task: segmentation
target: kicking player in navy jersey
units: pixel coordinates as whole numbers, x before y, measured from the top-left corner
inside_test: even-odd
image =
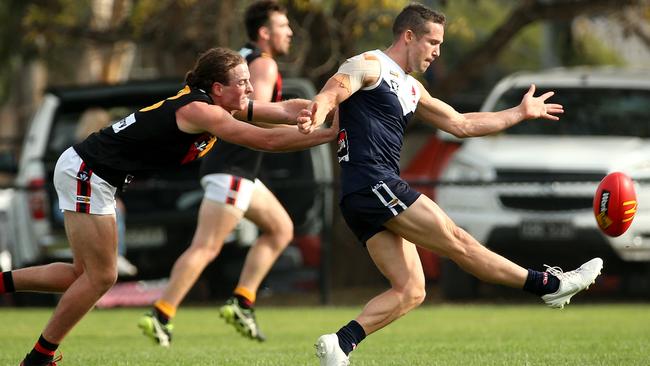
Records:
[[[218,256],[226,239],[244,216],[261,229],[261,234],[251,247],[246,257],[239,280],[231,298],[219,309],[220,315],[245,337],[260,341],[266,340],[256,320],[254,306],[258,288],[275,261],[293,238],[293,224],[289,215],[275,196],[258,178],[263,152],[228,142],[220,142],[202,160],[200,169],[201,183],[205,191],[199,212],[198,224],[191,244],[176,261],[171,272],[170,279],[160,299],[155,302],[151,313],[144,316],[139,323],[148,335],[161,345],[169,345],[168,339],[146,330],[155,329],[152,324],[157,323],[171,332],[171,322],[184,298],[208,264]],[[275,57],[288,53],[292,35],[285,9],[274,0],[264,0],[251,3],[244,15],[249,41],[239,52],[247,60],[253,87],[252,100],[280,102],[282,98],[282,80]]]
[[[313,101],[317,109],[310,120],[298,126],[306,133],[323,121],[327,113],[338,106],[340,122],[338,158],[341,168],[341,188],[340,209],[346,221],[359,240],[365,244],[374,263],[389,281],[392,288],[369,301],[360,314],[337,332],[319,337],[315,346],[322,366],[349,365],[349,354],[368,335],[386,326],[423,302],[425,295],[425,280],[416,245],[450,258],[466,271],[487,282],[523,289],[539,296],[551,307],[563,307],[572,296],[594,282],[602,267],[602,260],[596,257],[573,271],[564,273],[556,268],[541,272],[525,269],[486,248],[453,222],[431,199],[413,190],[399,177],[399,158],[406,126],[412,116],[461,138],[487,135],[502,130],[527,119],[543,118],[556,121],[563,110],[563,105],[546,102],[554,94],[550,92],[536,97],[533,84],[518,106],[497,112],[459,113],[442,101],[432,97],[422,85],[409,74],[413,72],[424,72],[440,54],[444,32],[445,16],[420,4],[410,4],[398,15],[393,26],[393,42],[388,49],[367,52],[347,60],[329,80]]]
[[[174,96],[139,110],[91,135],[83,141],[67,149],[58,159],[54,172],[54,181],[60,208],[64,213],[64,223],[73,256],[73,263],[55,263],[3,272],[0,276],[0,294],[18,291],[62,293],[58,305],[33,348],[19,365],[24,366],[55,366],[60,358],[54,355],[60,343],[101,297],[115,283],[117,275],[117,236],[115,212],[115,194],[134,179],[164,170],[172,169],[201,157],[208,152],[218,138],[257,149],[271,151],[288,151],[305,148],[332,140],[336,135],[332,128],[319,130],[313,138],[306,138],[293,126],[279,126],[267,129],[238,121],[231,114],[238,112],[239,118],[259,120],[272,123],[296,123],[311,113],[303,110],[310,102],[305,100],[294,100],[278,103],[260,102],[250,103],[248,97],[252,92],[247,64],[240,54],[224,48],[214,48],[203,53],[185,79],[186,86]],[[155,330],[162,337],[165,333],[165,328]]]

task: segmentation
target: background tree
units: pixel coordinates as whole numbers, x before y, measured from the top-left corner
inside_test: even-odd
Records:
[[[247,40],[241,18],[250,1],[214,0],[5,0],[0,2],[0,136],[23,136],[28,118],[46,86],[99,82],[113,83],[131,79],[170,77],[181,79],[200,52],[217,45],[237,49]],[[434,95],[448,101],[459,110],[476,109],[491,86],[501,77],[513,71],[563,65],[625,64],[623,58],[608,44],[591,33],[587,24],[591,16],[596,16],[624,25],[625,35],[642,39],[647,48],[650,43],[650,2],[646,0],[476,0],[430,1],[424,3],[444,12],[448,19],[442,56],[422,77]],[[278,61],[285,77],[308,77],[319,88],[343,60],[364,50],[388,47],[392,39],[392,20],[409,0],[285,0],[294,33],[292,52]],[[362,285],[377,281],[378,276],[344,224],[338,221],[334,241],[334,253],[347,253],[336,257],[337,261],[353,261],[360,275],[353,277],[340,272],[334,282],[341,285]]]

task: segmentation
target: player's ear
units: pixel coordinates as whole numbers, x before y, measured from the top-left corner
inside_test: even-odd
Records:
[[[404,39],[407,44],[413,40],[415,36],[414,35],[413,31],[412,31],[409,29],[404,32]]]
[[[265,26],[263,26],[258,29],[258,39],[265,40],[269,40],[270,38],[270,31],[269,27]]]
[[[224,85],[219,82],[214,82],[212,85],[212,91],[211,89],[212,94],[213,94],[220,97],[221,96],[223,95],[223,91]]]

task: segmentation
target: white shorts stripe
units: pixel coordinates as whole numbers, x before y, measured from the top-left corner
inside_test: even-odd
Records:
[[[59,202],[59,208],[63,211],[78,211],[79,204],[85,208],[89,205],[89,209],[82,211],[92,214],[104,215],[115,214],[116,203],[115,198],[116,188],[95,174],[91,174],[90,177],[80,173],[80,168],[84,162],[77,154],[71,146],[61,154],[56,164],[53,179]],[[78,186],[88,184],[88,179],[90,183],[90,188],[85,192],[78,191]]]
[[[394,208],[399,205],[402,209],[400,212],[406,209],[407,207],[390,189],[383,181],[373,187],[372,190],[384,205],[386,207],[391,210],[392,214],[396,216],[400,213]],[[380,191],[380,189],[388,195],[391,201],[387,201]]]

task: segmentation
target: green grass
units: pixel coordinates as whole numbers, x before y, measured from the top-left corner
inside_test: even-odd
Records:
[[[631,305],[572,305],[561,311],[547,309],[542,306],[486,305],[446,305],[421,307],[390,326],[367,338],[351,356],[352,365],[481,365],[650,365],[650,305],[637,304]],[[217,317],[215,308],[181,308],[175,323],[175,338],[171,349],[158,348],[141,336],[135,324],[145,309],[95,310],[86,317],[67,338],[61,348],[64,355],[62,366],[151,365],[319,365],[313,354],[313,342],[320,334],[333,332],[356,315],[361,307],[259,308],[258,317],[269,339],[266,343],[257,343],[244,339]],[[0,309],[0,365],[16,365],[32,346],[50,315],[51,309]]]

